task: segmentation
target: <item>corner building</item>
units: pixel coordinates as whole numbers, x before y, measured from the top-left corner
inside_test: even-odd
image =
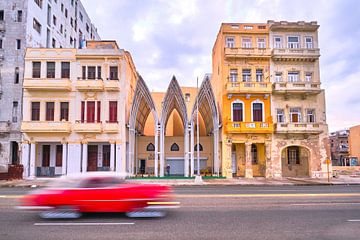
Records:
[[[113,171],[124,172],[126,167],[126,125],[130,102],[133,97],[137,76],[135,67],[129,53],[119,48],[114,41],[88,41],[85,49],[68,49],[28,48],[25,57],[25,64],[23,108],[23,121],[21,125],[21,130],[23,134],[22,149],[22,160],[24,167],[24,177],[52,176],[91,171]]]

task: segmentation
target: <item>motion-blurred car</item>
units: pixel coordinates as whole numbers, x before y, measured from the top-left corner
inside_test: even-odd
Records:
[[[41,218],[79,218],[82,213],[99,212],[124,212],[129,217],[164,217],[169,209],[177,208],[179,203],[173,201],[172,191],[171,187],[155,184],[140,184],[127,181],[123,176],[119,176],[115,174],[84,174],[79,177],[67,177],[63,179],[59,179],[48,187],[36,190],[28,194],[21,201],[21,205],[17,208],[25,210],[39,210]]]

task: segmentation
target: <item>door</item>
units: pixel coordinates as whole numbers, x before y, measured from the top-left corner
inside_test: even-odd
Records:
[[[97,171],[97,166],[98,150],[98,146],[96,145],[88,145],[88,160],[87,171]]]
[[[140,174],[145,174],[146,164],[146,160],[145,159],[141,159],[140,161],[139,168]]]
[[[170,167],[170,175],[184,175],[184,159],[166,159],[166,162],[165,167],[166,167],[168,163]],[[166,174],[166,171],[165,172]]]

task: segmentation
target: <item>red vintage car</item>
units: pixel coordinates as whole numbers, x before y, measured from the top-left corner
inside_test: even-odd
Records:
[[[163,217],[169,209],[177,208],[179,203],[173,201],[172,191],[171,187],[155,184],[141,184],[127,181],[123,176],[119,176],[115,174],[84,174],[79,177],[67,177],[56,181],[48,187],[36,190],[23,197],[19,209],[28,210],[39,210],[41,218],[79,218],[83,212],[124,212],[129,217]]]

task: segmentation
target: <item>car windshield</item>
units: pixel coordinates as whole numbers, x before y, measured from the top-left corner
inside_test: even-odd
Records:
[[[79,184],[79,187],[82,188],[105,188],[124,183],[125,181],[126,180],[114,177],[96,177],[92,178],[86,179]]]

